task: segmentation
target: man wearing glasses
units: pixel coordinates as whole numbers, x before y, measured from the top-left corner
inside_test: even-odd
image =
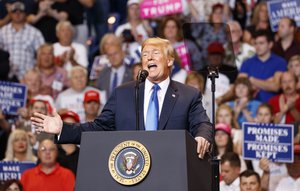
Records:
[[[69,191],[73,191],[75,184],[75,177],[73,173],[69,170],[60,166],[57,162],[57,152],[58,154],[57,147],[52,140],[46,139],[40,143],[38,151],[38,157],[40,164],[33,168],[25,171],[22,175],[21,180],[24,190],[42,190]]]

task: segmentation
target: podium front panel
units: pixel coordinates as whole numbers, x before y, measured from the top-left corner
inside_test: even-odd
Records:
[[[188,134],[184,131],[132,131],[98,132],[86,132],[82,134],[82,138],[76,180],[76,191],[128,191],[126,190],[135,191],[195,191],[200,189],[201,184],[207,184],[210,180],[209,171],[210,167],[208,161],[197,159],[196,146],[196,142],[186,140]],[[130,186],[123,185],[115,181],[111,176],[108,165],[109,158],[114,148],[120,143],[128,140],[137,141],[144,145],[149,152],[151,157],[151,166],[148,175],[140,183]],[[186,146],[187,142],[190,144],[192,142],[192,146]],[[193,153],[189,153],[191,149]],[[197,163],[195,164],[187,164],[189,163]],[[188,169],[193,168],[192,171]],[[200,170],[195,170],[195,168]],[[189,174],[191,172],[194,174]]]

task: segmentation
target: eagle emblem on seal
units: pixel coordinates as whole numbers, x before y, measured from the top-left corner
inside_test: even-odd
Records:
[[[136,171],[140,166],[141,165],[137,164],[138,158],[139,158],[136,153],[132,152],[128,152],[126,153],[122,156],[123,164],[123,169],[125,170],[126,174],[131,175],[136,173]]]

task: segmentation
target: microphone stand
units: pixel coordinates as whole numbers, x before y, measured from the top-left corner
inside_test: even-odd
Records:
[[[135,88],[135,103],[136,119],[136,129],[137,131],[140,130],[139,123],[140,125],[140,109],[139,105],[140,101],[139,96],[140,98],[139,93],[139,84],[142,82],[144,82],[148,75],[148,72],[145,70],[139,70],[137,77]]]
[[[139,119],[140,114],[139,107],[139,78],[141,70],[140,70],[137,77],[135,88],[135,103],[136,119],[136,129],[137,131],[140,130],[139,123],[140,120]]]
[[[215,143],[215,91],[216,87],[215,83],[215,79],[219,77],[219,74],[218,67],[212,67],[208,66],[208,77],[211,81],[211,85],[212,101],[212,119],[213,135],[212,152],[211,159],[212,177],[212,191],[218,191],[220,190],[219,183],[220,178],[219,177],[220,172],[219,169],[219,164],[220,160],[215,155],[216,144]]]

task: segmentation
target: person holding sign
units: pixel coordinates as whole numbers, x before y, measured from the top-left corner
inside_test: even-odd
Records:
[[[300,187],[300,146],[299,144],[295,144],[294,147],[294,162],[292,163],[288,163],[286,164],[288,171],[288,177],[282,178],[277,186],[275,191],[298,191]]]
[[[204,157],[205,153],[209,151],[210,145],[213,139],[212,126],[202,105],[202,94],[196,89],[180,83],[170,80],[170,72],[173,65],[174,57],[174,50],[171,44],[168,40],[159,38],[149,38],[142,43],[142,65],[143,69],[148,71],[149,75],[145,82],[141,83],[140,88],[141,100],[142,106],[140,118],[140,130],[188,130],[194,137],[198,144],[197,149],[200,158]],[[54,111],[54,117],[44,115],[37,113],[31,119],[36,126],[38,131],[47,132],[59,135],[58,143],[79,143],[82,131],[96,131],[129,130],[136,130],[135,103],[133,98],[135,94],[135,87],[136,82],[130,82],[125,85],[117,87],[113,92],[102,112],[94,121],[89,123],[68,125],[63,123],[59,115]],[[149,123],[156,121],[151,125]]]
[[[184,39],[182,31],[182,23],[180,19],[175,16],[171,15],[173,16],[166,16],[160,24],[159,27],[160,31],[159,29],[160,36],[169,40],[176,51],[180,60],[181,67],[188,71],[192,70],[196,71],[202,69],[203,66],[201,66],[202,60],[202,55],[199,49],[193,41],[186,39]]]
[[[284,177],[287,176],[287,169],[284,163],[274,163],[270,161],[266,158],[262,158],[259,160],[251,160],[253,168],[258,174],[263,175],[264,175],[261,179],[261,186],[264,188],[268,188],[265,190],[275,190],[279,180]],[[258,107],[256,115],[256,119],[255,119],[257,123],[261,123],[268,124],[272,123],[274,119],[273,114],[272,106],[267,103],[263,103]]]

